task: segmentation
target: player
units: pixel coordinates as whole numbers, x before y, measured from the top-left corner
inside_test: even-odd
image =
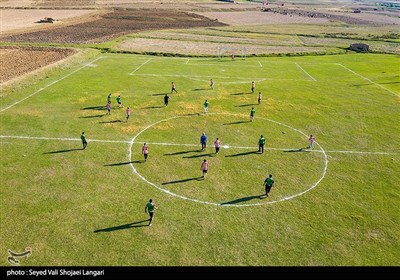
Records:
[[[130,107],[127,107],[126,112],[126,121],[128,121],[130,117],[131,113],[131,111]]]
[[[171,94],[174,92],[178,93],[176,89],[176,86],[174,82],[172,82],[171,85]]]
[[[250,121],[253,122],[255,114],[255,110],[253,106],[250,113]]]
[[[152,199],[149,199],[149,201],[145,206],[145,213],[148,213],[149,215],[149,222],[148,226],[151,226],[152,224],[155,209],[157,209],[157,205],[154,203]]]

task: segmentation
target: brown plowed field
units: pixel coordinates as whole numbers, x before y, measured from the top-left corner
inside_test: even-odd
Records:
[[[144,0],[136,2],[123,0],[53,0],[51,5],[48,1],[38,0],[0,0],[2,4],[2,9],[0,42],[4,45],[8,43],[38,43],[45,44],[57,43],[94,44],[108,41],[122,35],[148,30],[179,29],[202,27],[211,27],[227,25],[271,25],[292,23],[307,24],[319,24],[331,21],[340,21],[352,24],[363,24],[367,26],[384,25],[399,26],[399,16],[394,16],[389,13],[379,13],[373,10],[364,8],[362,13],[354,14],[351,10],[337,9],[333,12],[329,9],[304,6],[284,5],[268,5],[268,11],[262,9],[261,4],[253,3],[230,3],[219,1],[198,1],[194,0],[180,1],[167,0],[163,1]],[[0,50],[0,78],[2,83],[65,58],[75,52],[69,49],[30,47],[12,47],[2,46]],[[121,44],[127,51],[162,52],[189,54],[196,52],[203,54],[211,54],[215,52],[216,46],[222,45],[218,38],[208,41],[205,37],[197,38],[193,41],[189,40],[177,45],[175,40],[160,40],[160,38],[134,38]],[[250,44],[249,53],[277,52],[277,47],[271,45],[260,49]],[[45,16],[57,19],[56,23],[35,23]],[[292,48],[288,51],[300,52],[304,51],[301,46]],[[224,39],[227,43],[232,44],[228,39]],[[284,52],[281,45],[279,52]],[[318,51],[318,47],[311,50]]]
[[[179,29],[184,28],[218,26],[226,25],[219,22],[200,15],[172,10],[148,10],[117,10],[110,12],[104,14],[100,13],[86,17],[79,23],[63,26],[53,25],[50,23],[43,23],[47,26],[41,30],[22,32],[15,34],[0,36],[0,42],[43,43],[98,43],[107,41],[121,35],[146,30],[151,30],[175,28]],[[24,74],[53,63],[66,57],[75,52],[69,49],[18,47],[4,47],[0,47],[0,56],[1,60],[0,69],[1,84],[5,82]]]
[[[5,82],[25,74],[54,63],[63,59],[77,52],[71,49],[28,47],[4,47],[0,46],[1,63],[0,64],[0,79],[1,83]]]

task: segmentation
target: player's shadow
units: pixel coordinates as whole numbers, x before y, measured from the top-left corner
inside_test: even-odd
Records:
[[[224,156],[226,157],[231,157],[244,156],[252,154],[258,154],[259,152],[257,149],[256,151],[252,151],[240,153],[229,155]]]
[[[119,120],[109,120],[111,121],[107,121],[97,122],[100,123],[119,123],[123,121]]]
[[[221,203],[220,205],[236,204],[239,203],[252,200],[255,199],[261,199],[259,198],[263,196],[261,195],[257,195],[259,196],[250,196],[244,197],[229,201]]]
[[[308,147],[304,147],[306,148],[292,149],[283,151],[286,152],[310,152],[308,149],[307,151]]]
[[[198,181],[203,179],[203,177],[201,176],[197,177],[189,178],[184,179],[171,181],[167,182],[163,182],[162,185],[173,184],[182,183],[192,181]]]
[[[79,110],[106,110],[106,106],[102,105],[103,106],[94,106],[82,108]]]
[[[233,122],[229,123],[225,123],[222,125],[232,125],[246,123],[250,122],[250,120],[244,121],[246,120],[242,120],[242,121]]]
[[[144,160],[138,160],[136,161],[120,162],[118,163],[104,164],[104,166],[116,166],[127,165],[133,163],[142,163],[146,161]]]
[[[167,93],[156,93],[154,94],[150,94],[150,96],[159,96],[163,95],[164,97],[165,94],[169,94]]]
[[[258,104],[256,103],[253,103],[249,104],[245,104],[237,105],[234,107],[248,107],[253,106]]]
[[[163,108],[166,106],[162,105],[164,106],[153,106],[143,107],[140,109],[154,109]]]
[[[59,150],[55,151],[45,152],[42,154],[51,154],[62,153],[75,151],[82,150],[82,148],[76,148],[72,149]]]
[[[191,90],[193,91],[200,91],[207,90],[210,88],[197,88],[195,89]]]
[[[113,231],[126,229],[138,227],[143,227],[148,226],[148,224],[144,224],[142,223],[147,222],[150,220],[148,219],[144,220],[131,223],[129,223],[117,226],[101,229],[95,230],[94,233],[101,232],[111,232]]]
[[[210,153],[206,154],[193,155],[189,156],[184,156],[181,158],[192,158],[207,157],[214,157],[215,155],[215,153]]]
[[[198,150],[193,150],[183,151],[172,153],[164,154],[164,156],[169,156],[178,155],[190,153],[195,152],[201,152],[202,150],[200,149]]]
[[[231,95],[239,95],[252,94],[251,92],[240,92],[236,93],[232,93]]]
[[[102,117],[105,115],[103,114],[100,114],[96,115],[84,116],[78,117],[81,118],[95,118]]]

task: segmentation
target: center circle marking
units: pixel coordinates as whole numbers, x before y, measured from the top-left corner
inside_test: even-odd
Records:
[[[139,176],[142,180],[156,188],[161,191],[173,196],[178,197],[182,199],[204,204],[216,206],[232,207],[258,206],[262,205],[275,203],[292,199],[305,193],[316,187],[324,178],[327,170],[328,162],[327,156],[325,151],[319,143],[315,143],[321,150],[324,156],[324,166],[322,174],[320,178],[313,184],[305,190],[299,193],[276,200],[260,203],[243,204],[239,205],[233,204],[223,204],[212,202],[199,200],[183,196],[162,188],[147,179],[137,171],[132,161],[132,147],[135,142],[136,138],[142,133],[156,124],[178,118],[199,115],[197,114],[188,115],[176,116],[161,120],[149,125],[137,133],[131,140],[129,144],[129,157],[130,165],[134,173]],[[307,137],[305,133],[297,129],[285,124],[272,120],[266,118],[258,117],[254,118],[265,120],[279,125],[284,126],[301,134]],[[240,114],[222,113],[207,113],[207,115],[226,115],[237,116]]]

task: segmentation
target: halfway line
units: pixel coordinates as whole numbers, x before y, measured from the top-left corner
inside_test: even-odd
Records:
[[[81,141],[81,138],[65,138],[45,137],[23,136],[1,135],[0,134],[0,138],[28,139],[49,140],[75,141]],[[140,141],[136,141],[132,144],[141,144],[145,143],[153,145],[166,146],[175,146],[196,147],[200,146],[197,144],[182,144],[176,143],[154,142]],[[399,153],[381,152],[374,152],[352,151],[346,151],[332,150],[330,151],[325,151],[326,153],[337,153],[360,154],[366,154],[389,155],[394,155]],[[298,149],[288,148],[271,148],[265,147],[265,150],[287,151],[298,152],[304,151],[311,152],[320,152],[318,153],[325,152],[321,150]],[[126,143],[128,144],[132,142],[129,140],[107,140],[91,139],[87,139],[88,142],[118,143]],[[258,146],[238,146],[222,145],[221,147],[225,149],[230,149],[228,148],[237,149],[251,149],[258,150]]]

